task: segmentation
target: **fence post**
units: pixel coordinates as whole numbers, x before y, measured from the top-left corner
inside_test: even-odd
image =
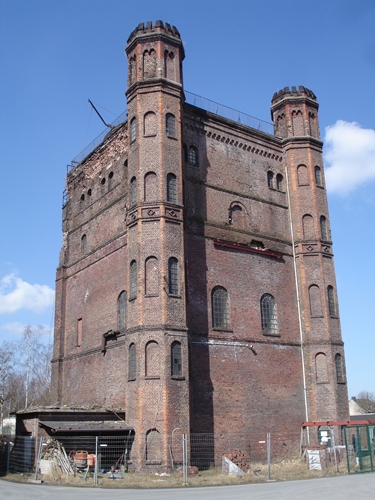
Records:
[[[270,433],[267,433],[267,455],[268,473],[268,480],[272,479],[271,478],[271,454],[270,437]]]
[[[97,485],[98,483],[98,436],[96,436],[95,453],[95,460],[94,477],[94,484]]]
[[[188,485],[187,458],[188,458],[187,447],[187,434],[183,434],[182,437],[182,444],[183,464],[183,485]]]

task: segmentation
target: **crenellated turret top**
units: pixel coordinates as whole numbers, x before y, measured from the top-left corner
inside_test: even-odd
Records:
[[[272,98],[272,105],[283,99],[290,97],[307,97],[311,99],[316,100],[315,94],[310,90],[303,86],[299,86],[298,89],[294,86],[290,87],[285,87],[277,92],[275,92]]]
[[[140,23],[132,32],[129,37],[127,41],[128,44],[138,35],[161,32],[174,37],[181,39],[180,34],[176,27],[172,26],[168,23],[164,23],[160,20],[158,20],[153,23],[150,21],[146,23]]]

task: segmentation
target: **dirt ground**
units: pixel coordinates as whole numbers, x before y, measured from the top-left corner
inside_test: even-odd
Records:
[[[168,488],[184,486],[182,472],[176,470],[175,472],[153,473],[125,472],[120,473],[121,478],[111,479],[109,473],[98,474],[98,487],[109,488]],[[284,481],[313,478],[335,476],[339,474],[347,474],[347,465],[345,461],[338,464],[338,473],[334,463],[327,462],[326,467],[321,470],[309,470],[306,461],[300,458],[289,458],[271,464],[270,475],[270,481]],[[199,471],[198,475],[188,476],[188,483],[189,487],[227,485],[268,482],[268,469],[267,464],[251,464],[251,469],[242,477],[231,475],[223,474],[221,468],[215,468],[204,471]],[[89,487],[94,486],[94,475],[91,471],[85,479],[83,472],[74,476],[63,475],[56,471],[46,475],[39,474],[39,478],[43,483],[51,485]],[[26,482],[34,479],[36,474],[9,474],[2,479],[20,482]]]

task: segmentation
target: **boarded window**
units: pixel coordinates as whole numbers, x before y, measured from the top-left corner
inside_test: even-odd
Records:
[[[315,181],[317,186],[321,187],[323,186],[322,182],[322,178],[321,169],[319,166],[315,166]]]
[[[227,290],[224,287],[218,286],[213,289],[212,294],[212,320],[213,328],[224,329],[229,329],[230,327],[229,297]]]
[[[166,116],[166,132],[167,136],[171,137],[175,137],[176,136],[175,127],[175,116],[172,114],[168,113]]]
[[[155,201],[158,199],[158,195],[157,176],[154,172],[150,172],[145,175],[144,182],[144,201]]]
[[[181,343],[177,341],[176,341],[172,343],[171,348],[171,375],[174,376],[182,376],[182,358]]]
[[[160,463],[163,455],[163,451],[162,438],[159,432],[155,429],[152,429],[147,432],[146,437],[146,460],[149,462],[153,462]]]
[[[129,347],[128,366],[128,377],[131,381],[136,379],[136,346],[133,342]]]
[[[345,382],[345,379],[343,367],[342,357],[338,352],[335,356],[336,377],[338,383],[341,383]]]
[[[320,219],[321,238],[323,240],[327,241],[328,239],[327,220],[325,216],[321,216]]]
[[[143,55],[143,77],[144,79],[153,78],[156,76],[156,55],[155,50],[151,49],[150,51],[145,51]]]
[[[157,132],[157,127],[156,114],[153,112],[149,112],[145,114],[144,119],[144,135],[147,136],[155,136]]]
[[[130,265],[130,298],[132,299],[137,297],[137,264],[135,260],[133,260]]]
[[[148,295],[158,295],[159,291],[159,270],[158,259],[154,257],[149,257],[145,263],[145,293]]]
[[[331,285],[327,287],[327,291],[328,305],[329,315],[332,317],[336,317],[337,315],[336,303],[335,299],[334,290],[332,286]]]
[[[274,173],[272,171],[268,171],[267,174],[267,183],[269,188],[273,189],[274,187]]]
[[[164,68],[165,78],[172,80],[176,80],[175,73],[175,60],[174,53],[172,52],[165,51],[164,56]]]
[[[237,205],[234,205],[230,208],[229,223],[236,227],[240,228],[245,229],[247,224],[245,211],[243,210],[241,206],[236,204]]]
[[[264,334],[274,335],[278,335],[278,325],[277,318],[276,303],[274,297],[270,294],[264,294],[261,299],[260,304],[261,312],[261,316],[262,330]]]
[[[315,358],[316,372],[316,379],[317,383],[327,383],[328,381],[328,373],[326,355],[323,353],[318,353]]]
[[[299,165],[297,168],[298,185],[300,186],[309,185],[308,172],[308,170],[306,166],[304,165]]]
[[[320,290],[319,286],[318,286],[314,284],[309,287],[309,293],[310,311],[311,317],[322,317],[323,315],[322,310],[322,306]]]
[[[160,351],[158,343],[154,341],[151,341],[146,344],[145,369],[146,376],[151,377],[156,377],[160,376]]]
[[[137,182],[135,177],[134,176],[131,180],[130,185],[130,205],[131,207],[135,205],[137,202]]]
[[[167,176],[167,201],[173,203],[177,203],[177,180],[175,175],[171,173],[170,172]]]
[[[304,215],[302,219],[303,233],[303,238],[306,239],[313,239],[315,235],[314,228],[314,223],[313,218],[311,215],[307,214],[305,215]]]
[[[136,140],[137,134],[137,124],[135,116],[131,121],[131,128],[130,126],[131,132],[131,142],[134,142]]]
[[[126,330],[126,315],[127,299],[127,295],[126,291],[122,291],[119,296],[118,299],[118,328],[121,332]]]
[[[283,191],[283,176],[281,174],[277,174],[276,179],[276,186],[278,191]]]
[[[169,290],[169,294],[174,295],[178,295],[179,293],[179,286],[178,265],[178,261],[175,257],[171,257],[168,262],[168,276]]]

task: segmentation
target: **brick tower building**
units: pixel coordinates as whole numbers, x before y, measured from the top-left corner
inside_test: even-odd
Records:
[[[126,50],[128,61],[128,118],[110,131],[101,144],[71,169],[67,177],[67,198],[63,208],[63,243],[57,275],[53,384],[54,399],[62,405],[92,404],[105,408],[124,408],[126,423],[134,429],[135,439],[132,453],[139,465],[168,461],[168,436],[176,432],[211,433],[268,431],[298,432],[302,421],[348,419],[348,409],[343,344],[341,336],[318,116],[318,105],[315,95],[304,87],[285,89],[273,95],[271,110],[275,133],[237,122],[187,102],[182,83],[183,46],[177,29],[159,21],[140,25],[131,33]]]

